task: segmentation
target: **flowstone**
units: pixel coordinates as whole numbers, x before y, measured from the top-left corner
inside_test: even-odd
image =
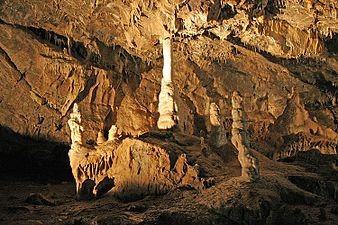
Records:
[[[259,178],[259,164],[258,159],[253,156],[251,151],[249,147],[249,143],[247,138],[246,125],[246,114],[243,108],[243,100],[241,95],[236,91],[232,95],[232,117],[233,121],[232,126],[232,136],[231,141],[233,145],[237,148],[238,152],[238,159],[240,163],[242,168],[242,172],[241,174],[244,179],[249,181],[253,181]]]

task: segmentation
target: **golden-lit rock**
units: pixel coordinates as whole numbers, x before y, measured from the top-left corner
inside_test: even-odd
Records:
[[[232,129],[232,134],[231,141],[238,151],[238,159],[241,165],[242,169],[242,177],[246,180],[250,181],[254,181],[259,178],[260,174],[259,162],[257,158],[253,156],[249,146],[249,142],[247,138],[246,116],[245,112],[243,108],[243,100],[241,95],[236,91],[232,95],[232,116],[233,120]]]

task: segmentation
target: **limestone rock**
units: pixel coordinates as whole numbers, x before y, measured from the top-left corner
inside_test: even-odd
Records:
[[[219,108],[216,103],[211,103],[210,106],[210,121],[211,125],[210,144],[215,147],[218,148],[225,145],[227,142],[226,132],[225,131],[223,126],[223,122],[220,116]]]
[[[191,1],[182,4],[177,1],[171,1],[165,0],[155,3],[151,1],[142,1],[138,0],[131,3],[122,0],[114,1],[105,1],[98,4],[80,4],[79,0],[74,1],[70,4],[65,1],[54,2],[50,0],[42,4],[35,4],[33,8],[31,2],[13,1],[5,1],[0,8],[1,20],[13,24],[18,24],[29,27],[39,26],[45,29],[53,29],[64,36],[70,36],[77,41],[87,43],[94,51],[99,52],[99,47],[92,43],[90,35],[94,34],[96,38],[107,45],[118,44],[138,54],[149,58],[156,55],[156,51],[148,51],[157,44],[156,37],[164,38],[172,33],[187,36],[201,35],[206,31],[212,33],[222,40],[234,34],[245,44],[267,51],[272,54],[284,57],[296,57],[301,55],[310,56],[316,56],[324,52],[323,40],[337,32],[337,2],[333,0],[327,1],[298,1],[294,0],[272,1],[258,0],[254,2],[240,1],[209,1],[205,0]],[[44,17],[45,13],[59,26],[49,26],[50,21]],[[69,50],[71,46],[66,39],[63,47]],[[73,16],[63,20],[62,14]],[[16,15],[19,10],[20,16]]]
[[[243,107],[243,100],[239,93],[235,91],[232,95],[232,116],[233,120],[232,129],[232,134],[231,141],[233,145],[237,148],[238,152],[238,159],[241,165],[242,169],[242,177],[247,180],[252,181],[256,180],[260,176],[259,169],[259,164],[258,159],[254,157],[250,150],[246,132],[246,116]]]
[[[174,94],[174,90],[173,83],[164,79],[162,79],[161,85],[161,89],[159,97],[159,110],[158,110],[160,115],[158,120],[157,125],[159,129],[169,129],[173,127],[177,124],[176,120],[175,111]]]
[[[271,126],[270,131],[269,142],[274,144],[277,150],[273,157],[276,159],[280,159],[293,156],[299,151],[304,151],[313,149],[317,149],[324,154],[337,154],[338,138],[338,134],[332,129],[322,125],[313,119],[300,101],[299,93],[295,91],[290,97],[287,103],[287,105],[282,115],[276,120],[275,124]]]
[[[174,85],[172,81],[171,60],[171,39],[163,39],[163,56],[164,60],[163,69],[163,77],[161,83],[161,90],[159,96],[159,104],[158,108],[159,114],[159,118],[157,124],[159,129],[169,129],[173,127],[177,124],[177,115],[176,117],[177,107],[174,98]]]
[[[68,120],[68,124],[71,131],[71,136],[72,144],[83,144],[83,139],[82,134],[84,130],[82,126],[81,125],[82,121],[81,119],[81,115],[79,111],[77,103],[74,103],[73,110],[73,111],[70,115],[70,119]]]
[[[105,137],[104,138],[104,133],[101,131],[99,131],[97,137],[96,143],[99,145],[105,143],[103,142],[107,141]]]
[[[97,146],[86,146],[79,140],[82,140],[81,117],[77,104],[74,104],[74,108],[69,121],[69,125],[72,132],[72,144],[68,154],[73,175],[75,179],[77,196],[80,199],[89,199],[103,194],[109,191],[123,198],[131,198],[152,194],[159,194],[167,192],[175,187],[182,186],[192,186],[200,190],[203,186],[203,179],[199,179],[199,172],[197,167],[189,165],[185,154],[169,153],[166,149],[159,146],[136,139],[129,138],[119,141],[116,136],[117,131],[116,126],[112,126],[109,136],[110,141],[106,141],[101,131],[98,134]],[[177,154],[173,159],[172,154]]]
[[[124,199],[131,199],[151,194],[162,194],[167,192],[175,187],[184,186],[191,186],[199,189],[203,187],[202,180],[198,175],[199,173],[197,168],[188,164],[185,154],[177,155],[177,160],[175,161],[169,157],[169,153],[164,149],[158,146],[135,139],[128,138],[119,143],[107,142],[93,149],[89,149],[83,146],[79,146],[78,149],[71,148],[69,155],[73,173],[77,186],[77,193],[79,199],[97,196],[98,192],[103,193],[101,186],[107,187],[107,185],[101,185],[104,180],[109,181],[113,184],[109,190],[105,190],[105,192],[110,192]],[[84,190],[87,188],[89,183],[91,183],[89,192]]]
[[[113,141],[118,139],[118,129],[116,125],[112,125],[109,131],[108,135],[108,139],[109,141]]]
[[[171,112],[173,107],[180,119],[178,125],[184,133],[197,135],[209,131],[209,104],[216,101],[222,113],[225,131],[231,133],[231,94],[235,89],[246,96],[243,104],[248,118],[247,129],[252,137],[252,147],[278,159],[290,156],[296,151],[315,148],[326,154],[335,153],[337,148],[336,136],[332,136],[332,131],[338,133],[337,81],[338,63],[336,58],[337,48],[337,1],[294,0],[272,1],[209,1],[205,0],[187,1],[121,1],[78,1],[53,0],[39,1],[3,0],[0,4],[0,125],[28,138],[44,140],[70,145],[71,130],[66,126],[73,104],[77,103],[85,120],[81,125],[83,129],[83,143],[96,141],[98,130],[109,131],[113,123],[119,128],[118,134],[138,136],[157,128],[159,97],[163,74],[162,39],[171,37],[171,61],[172,85],[162,85],[166,92],[175,95],[174,106],[169,102]],[[286,108],[289,103],[288,96],[293,86],[297,86],[301,105],[297,110],[305,119],[289,120]],[[17,146],[9,148],[0,148],[0,152],[8,156],[0,158],[2,164],[10,159],[15,162],[18,148],[25,155],[32,150],[32,159],[38,160],[36,148],[22,150]],[[51,157],[58,152],[52,143],[46,150]],[[282,129],[270,129],[274,124],[281,124]],[[170,116],[165,119],[171,126],[174,119]],[[308,111],[308,118],[303,110]],[[270,135],[273,140],[267,140]]]

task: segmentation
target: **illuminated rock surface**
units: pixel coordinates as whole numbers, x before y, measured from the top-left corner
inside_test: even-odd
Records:
[[[0,188],[0,224],[200,224],[336,224],[337,218],[337,145],[338,120],[337,0],[256,0],[186,0],[84,0],[47,0],[43,1],[1,0],[0,5],[0,171],[2,178]],[[243,182],[237,150],[231,141],[234,123],[232,113],[232,94],[235,90],[241,93],[246,114],[246,135],[252,156],[259,160],[260,178],[252,182]],[[178,130],[158,132],[160,94],[164,88],[175,97],[174,104],[170,101],[170,113],[174,108]],[[80,167],[84,173],[79,175],[78,184],[83,185],[86,179],[99,171],[96,182],[87,181],[80,194],[86,198],[100,197],[94,201],[74,201],[76,195],[67,153],[71,147],[75,175]],[[171,80],[162,85],[164,58],[162,40],[171,37]],[[108,160],[107,152],[117,152],[125,159],[112,164],[121,170],[120,177],[97,166]],[[142,188],[135,202],[120,201],[135,190],[132,185],[120,183],[129,176],[150,190]],[[32,194],[51,200],[56,206],[32,205],[24,201]],[[162,172],[157,170],[159,161],[149,159],[169,159],[170,167]],[[132,160],[129,167],[127,153],[139,152],[138,156],[151,161]],[[169,179],[148,186],[149,180],[155,176]],[[196,172],[203,188],[197,188],[192,178]],[[113,192],[119,188],[128,190],[119,196]],[[174,167],[180,157],[182,164],[184,168]],[[81,116],[72,108],[77,103]],[[179,174],[190,179],[178,181]],[[136,162],[142,165],[139,176]],[[156,153],[149,153],[148,149],[156,149]],[[102,195],[107,191],[114,195]],[[70,182],[56,184],[62,180]],[[152,168],[148,174],[143,171]]]
[[[254,157],[249,147],[249,141],[247,138],[246,114],[243,108],[243,100],[239,93],[236,90],[232,95],[232,117],[233,121],[232,126],[232,134],[231,141],[238,151],[238,159],[241,165],[242,169],[241,176],[246,180],[250,181],[254,181],[259,178],[259,164],[258,159]]]

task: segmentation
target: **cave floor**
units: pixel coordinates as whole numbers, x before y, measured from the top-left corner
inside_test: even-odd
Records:
[[[269,192],[271,190],[266,182],[274,182],[274,175],[265,175],[254,187],[241,183],[236,177],[225,182],[221,181],[213,187],[201,192],[190,189],[176,189],[163,196],[148,196],[142,199],[131,202],[124,202],[108,194],[99,199],[88,201],[75,201],[75,186],[73,182],[65,182],[54,184],[45,184],[28,181],[0,181],[0,224],[14,225],[45,224],[125,224],[242,224],[228,219],[235,215],[225,216],[227,207],[218,204],[221,202],[230,203],[236,213],[236,202],[250,207],[255,208],[256,197],[268,200],[274,201]],[[285,211],[281,215],[296,213],[306,216],[304,220],[290,219],[290,223],[278,222],[278,217],[272,224],[295,224],[292,222],[301,222],[298,224],[337,224],[338,218],[337,212],[333,213],[338,207],[337,203],[331,200],[316,199],[313,203],[310,197],[304,197],[310,199],[308,203],[300,202],[294,193],[290,193],[291,202],[287,207],[289,211]],[[35,202],[27,202],[27,198],[34,193],[39,193],[47,200],[39,205]],[[322,207],[326,211],[326,217],[323,221],[320,217],[320,211]],[[245,218],[245,212],[241,221],[245,224],[253,220]],[[247,198],[247,194],[251,195],[251,200]],[[262,208],[257,211],[262,214]],[[50,201],[54,205],[49,205]],[[252,223],[257,224],[257,221]]]
[[[303,225],[313,224],[336,225],[338,221],[338,171],[332,171],[326,162],[316,168],[312,163],[307,163],[303,160],[288,163],[272,161],[258,152],[254,151],[255,156],[260,160],[261,178],[254,182],[246,182],[239,178],[240,168],[235,151],[228,150],[212,151],[201,153],[190,146],[187,151],[201,167],[205,168],[204,177],[214,179],[214,184],[202,190],[197,190],[186,187],[176,188],[161,196],[147,196],[141,199],[127,202],[107,194],[98,199],[87,201],[76,201],[75,196],[75,182],[71,181],[63,182],[48,182],[32,181],[32,178],[18,179],[9,176],[4,179],[0,179],[0,224],[11,225],[55,224],[64,225],[139,224],[151,224],[155,225],[164,224],[186,225],[193,224],[214,224],[237,225],[241,224],[272,225]]]
[[[189,199],[197,197],[198,192],[194,190],[182,190],[178,189],[163,196],[148,196],[140,200],[129,202],[124,202],[109,195],[106,195],[99,199],[88,201],[77,201],[75,198],[75,184],[72,182],[64,182],[57,184],[44,184],[27,181],[13,181],[9,182],[1,182],[0,195],[0,224],[17,224],[15,225],[26,224],[92,224],[88,221],[96,220],[98,224],[107,224],[103,221],[114,221],[113,224],[139,224],[145,221],[152,221],[152,217],[162,213],[178,212],[196,214],[200,209],[184,200],[188,195]],[[43,202],[41,205],[27,202],[27,198],[34,193],[39,193],[47,200],[56,205],[49,205]]]

